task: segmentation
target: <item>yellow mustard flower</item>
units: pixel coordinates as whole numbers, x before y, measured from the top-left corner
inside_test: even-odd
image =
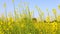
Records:
[[[40,34],[43,34],[43,32],[40,32]]]
[[[57,17],[57,21],[60,21],[60,15],[58,16]]]
[[[56,32],[52,32],[52,34],[56,34]]]
[[[6,30],[7,26],[3,26],[3,29]]]
[[[13,22],[15,20],[12,18],[8,18],[8,21]]]
[[[0,22],[1,25],[4,23]]]
[[[14,3],[14,0],[11,1]]]
[[[30,34],[32,33],[27,33]]]
[[[37,29],[40,29],[40,24],[38,23],[34,23],[34,27]]]
[[[54,22],[52,23],[53,27],[56,27],[58,25],[56,24],[58,23]]]
[[[52,27],[52,31],[57,30],[57,23],[55,22],[54,22],[50,25],[52,25],[51,29]]]
[[[52,10],[55,15],[56,13],[56,9],[54,7]]]
[[[21,28],[24,28],[25,24],[23,22],[21,25]]]
[[[8,21],[8,25],[11,25],[13,23],[9,22]]]
[[[5,29],[8,30],[9,30],[9,28]]]
[[[60,5],[59,3],[58,8],[60,11]]]
[[[11,25],[8,27],[11,29],[13,29],[13,26]]]
[[[50,22],[50,16],[47,16],[46,18],[46,22]]]
[[[5,9],[6,7],[6,3],[5,2],[3,6],[4,6]]]
[[[4,32],[0,31],[0,34],[4,34]]]

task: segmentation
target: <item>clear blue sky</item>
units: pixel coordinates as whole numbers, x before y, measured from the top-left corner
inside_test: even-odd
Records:
[[[58,5],[60,4],[60,0],[16,0],[14,1],[15,5],[15,8],[19,8],[18,7],[19,2],[22,6],[24,2],[30,3],[29,4],[29,6],[30,10],[34,10],[35,12],[35,17],[39,16],[38,15],[38,13],[35,7],[35,5],[39,6],[41,9],[45,14],[45,17],[47,15],[46,8],[48,8],[51,16],[52,14],[52,8],[56,8],[57,10],[58,11]],[[5,12],[4,11],[3,5],[6,1],[7,7],[7,14],[10,10],[13,14],[13,9],[14,11],[13,7],[12,0],[0,0],[0,15]],[[58,13],[59,13],[60,12],[58,12]]]

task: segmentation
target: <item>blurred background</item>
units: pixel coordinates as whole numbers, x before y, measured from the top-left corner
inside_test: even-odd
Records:
[[[38,6],[44,13],[45,18],[46,17],[48,13],[47,13],[46,9],[48,8],[49,13],[52,17],[53,15],[52,10],[54,7],[57,11],[57,14],[59,14],[60,12],[58,9],[58,5],[60,4],[60,0],[14,0],[14,6],[12,0],[0,0],[0,17],[1,15],[1,14],[5,13],[5,10],[3,6],[5,2],[6,4],[6,11],[7,13],[11,12],[13,15],[14,7],[15,5],[15,9],[16,9],[20,12],[22,12],[23,8],[26,8],[24,7],[28,5],[30,10],[30,11],[34,11],[34,17],[37,17],[38,16],[38,12],[35,7],[36,6]]]

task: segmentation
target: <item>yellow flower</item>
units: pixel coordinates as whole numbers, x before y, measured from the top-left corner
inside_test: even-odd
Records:
[[[0,34],[4,34],[4,32],[0,31]]]
[[[11,25],[11,22],[8,22],[8,25]]]
[[[50,16],[47,16],[46,19],[47,22],[50,22]]]
[[[21,25],[21,27],[22,29],[25,25],[23,22]]]
[[[58,9],[60,10],[60,5],[58,5]]]
[[[58,16],[57,17],[57,21],[60,21],[60,15]]]
[[[13,26],[11,25],[8,27],[11,29],[13,29]]]
[[[54,7],[52,10],[55,15],[56,13],[56,9]]]
[[[14,3],[14,0],[11,1]]]
[[[56,34],[56,32],[52,32],[52,34]]]
[[[27,33],[30,34],[32,33]]]
[[[40,32],[40,34],[43,34],[43,32]]]
[[[8,18],[8,21],[13,22],[15,20],[12,18]]]
[[[1,25],[4,23],[0,22]]]
[[[51,25],[53,26],[51,27],[53,32],[55,30],[57,29],[57,23],[55,22],[54,21]]]
[[[8,30],[9,30],[9,28],[5,29]]]
[[[6,26],[3,26],[4,30],[6,30]]]
[[[4,6],[5,9],[6,7],[6,3],[5,2],[3,6]]]
[[[40,24],[38,23],[34,23],[34,27],[37,29],[40,29]]]
[[[58,23],[54,22],[52,23],[53,27],[57,26],[57,24]]]

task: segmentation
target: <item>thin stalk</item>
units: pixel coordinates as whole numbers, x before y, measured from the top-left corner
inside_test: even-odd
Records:
[[[41,13],[41,12],[40,8],[36,7],[36,8],[38,11],[39,16],[42,22],[42,17],[40,13]]]

